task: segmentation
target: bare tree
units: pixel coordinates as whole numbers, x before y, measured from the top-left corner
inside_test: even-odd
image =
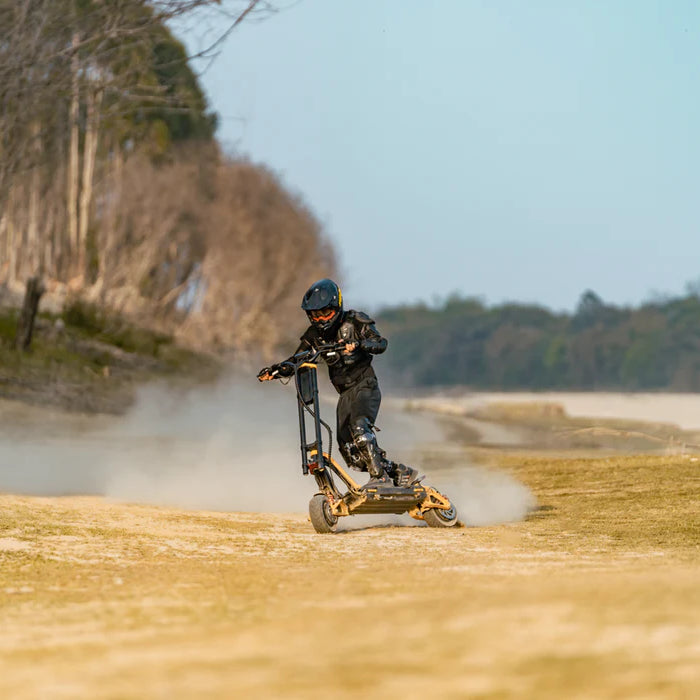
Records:
[[[189,343],[246,350],[254,344],[269,351],[287,339],[295,327],[299,298],[312,280],[335,273],[334,255],[317,220],[299,198],[287,192],[273,173],[247,161],[222,158],[215,150],[185,149],[166,168],[156,165],[143,155],[129,160],[126,164],[118,219],[105,260],[104,283],[98,286],[103,304],[131,315],[139,315],[177,334]]]
[[[107,171],[124,156],[124,146],[134,152],[138,142],[154,138],[147,128],[149,112],[186,113],[195,109],[186,90],[174,90],[157,79],[157,75],[173,67],[158,61],[157,50],[169,36],[166,23],[192,13],[206,11],[224,14],[228,24],[220,31],[223,36],[248,16],[270,11],[270,6],[261,0],[117,0],[106,2],[93,0],[0,0],[0,251],[7,253],[0,263],[0,271],[9,283],[41,263],[59,280],[73,279],[75,285],[83,286],[89,281],[87,248],[96,177],[107,177]],[[53,201],[45,200],[39,193],[51,190],[58,177],[64,181],[64,207],[60,211]],[[173,57],[172,52],[166,60],[185,63],[188,58],[184,52]],[[53,223],[53,231],[47,228],[46,221]],[[30,211],[29,221],[23,212]]]
[[[334,272],[334,258],[317,220],[299,198],[289,194],[272,173],[248,161],[223,158],[213,137],[213,123],[183,47],[168,33],[167,22],[200,13],[224,15],[227,24],[197,56],[214,57],[224,39],[244,20],[269,14],[272,5],[261,0],[79,0],[0,0],[0,281],[13,285],[39,272],[53,296],[75,294],[173,331],[189,342],[244,350],[255,341],[268,350],[285,340],[292,327],[298,298],[312,279]],[[181,122],[187,116],[191,138],[199,139],[195,147],[175,146],[171,130]]]

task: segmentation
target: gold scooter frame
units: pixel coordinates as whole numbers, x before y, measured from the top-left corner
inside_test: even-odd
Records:
[[[346,468],[342,466],[327,452],[322,452],[323,460],[318,459],[319,447],[322,451],[322,424],[332,433],[330,427],[320,420],[317,374],[317,363],[310,361],[302,361],[299,365],[294,364],[301,441],[302,469],[304,474],[313,473],[320,490],[327,497],[331,512],[336,517],[349,516],[372,498],[375,503],[382,500],[377,488],[364,488],[354,480]],[[431,487],[415,484],[413,489],[417,503],[411,507],[388,512],[407,512],[413,519],[424,520],[424,513],[430,509],[449,510],[453,507],[446,497]],[[314,443],[308,444],[306,440],[306,413],[313,417],[316,439]],[[340,494],[333,481],[331,473],[334,473],[345,483],[349,490],[347,494]],[[307,370],[309,377],[308,384],[300,370]],[[409,491],[406,496],[409,500],[413,500]]]

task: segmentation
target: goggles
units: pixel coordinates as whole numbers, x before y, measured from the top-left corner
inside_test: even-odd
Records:
[[[336,314],[337,310],[331,307],[327,307],[319,310],[314,310],[310,311],[310,316],[312,321],[321,322],[326,322],[332,320]]]

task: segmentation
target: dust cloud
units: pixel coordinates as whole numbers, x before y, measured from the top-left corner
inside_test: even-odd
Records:
[[[48,496],[86,494],[103,495],[117,500],[212,510],[298,511],[313,493],[313,484],[302,479],[296,427],[296,406],[291,387],[262,386],[257,382],[238,379],[222,382],[219,386],[179,392],[163,388],[144,388],[139,394],[133,408],[123,418],[94,417],[81,420],[36,411],[33,425],[26,419],[26,407],[18,430],[10,430],[7,418],[12,409],[4,403],[0,416],[4,424],[0,438],[0,491]]]
[[[303,512],[316,487],[314,479],[301,474],[294,386],[283,387],[278,383],[263,384],[238,377],[211,387],[185,391],[151,387],[142,389],[132,409],[124,417],[77,417],[2,403],[0,409],[0,491],[45,496],[88,494],[101,495],[120,501],[219,511]],[[504,474],[467,465],[426,478],[426,483],[444,488],[456,504],[466,524],[481,525],[517,520],[524,517],[535,501],[526,487]],[[391,457],[411,463],[419,446],[442,441],[442,432],[433,416],[410,414],[388,409],[380,414],[380,442]],[[382,524],[419,524],[407,516],[365,517],[341,521],[348,528]],[[322,408],[327,419],[333,417],[333,396],[326,396]]]
[[[432,481],[436,487],[449,496],[457,506],[461,521],[467,526],[485,526],[522,520],[537,507],[537,502],[535,497],[529,488],[506,473],[471,465],[465,465],[458,470]]]
[[[536,500],[529,488],[508,474],[469,463],[462,450],[445,442],[445,436],[438,414],[408,412],[396,409],[398,402],[386,401],[382,408],[378,422],[382,429],[378,434],[379,442],[391,458],[411,465],[427,476],[423,483],[434,487],[446,494],[457,507],[460,519],[466,526],[484,526],[522,520],[536,507]],[[347,529],[379,524],[394,525],[422,525],[407,515],[397,516],[356,516],[340,524]],[[424,466],[420,457],[424,451],[431,455],[429,463]],[[444,454],[444,466],[441,462],[440,454]]]

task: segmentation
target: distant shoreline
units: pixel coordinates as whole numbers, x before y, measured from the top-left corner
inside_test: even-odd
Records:
[[[465,390],[460,394],[454,389],[429,393],[424,391],[417,393],[422,404],[449,406],[462,410],[474,410],[491,403],[550,403],[560,405],[570,417],[612,418],[654,422],[672,423],[684,430],[700,430],[700,394],[693,393],[649,392],[578,392],[556,391],[530,392],[474,392]],[[400,396],[405,399],[407,393]]]

